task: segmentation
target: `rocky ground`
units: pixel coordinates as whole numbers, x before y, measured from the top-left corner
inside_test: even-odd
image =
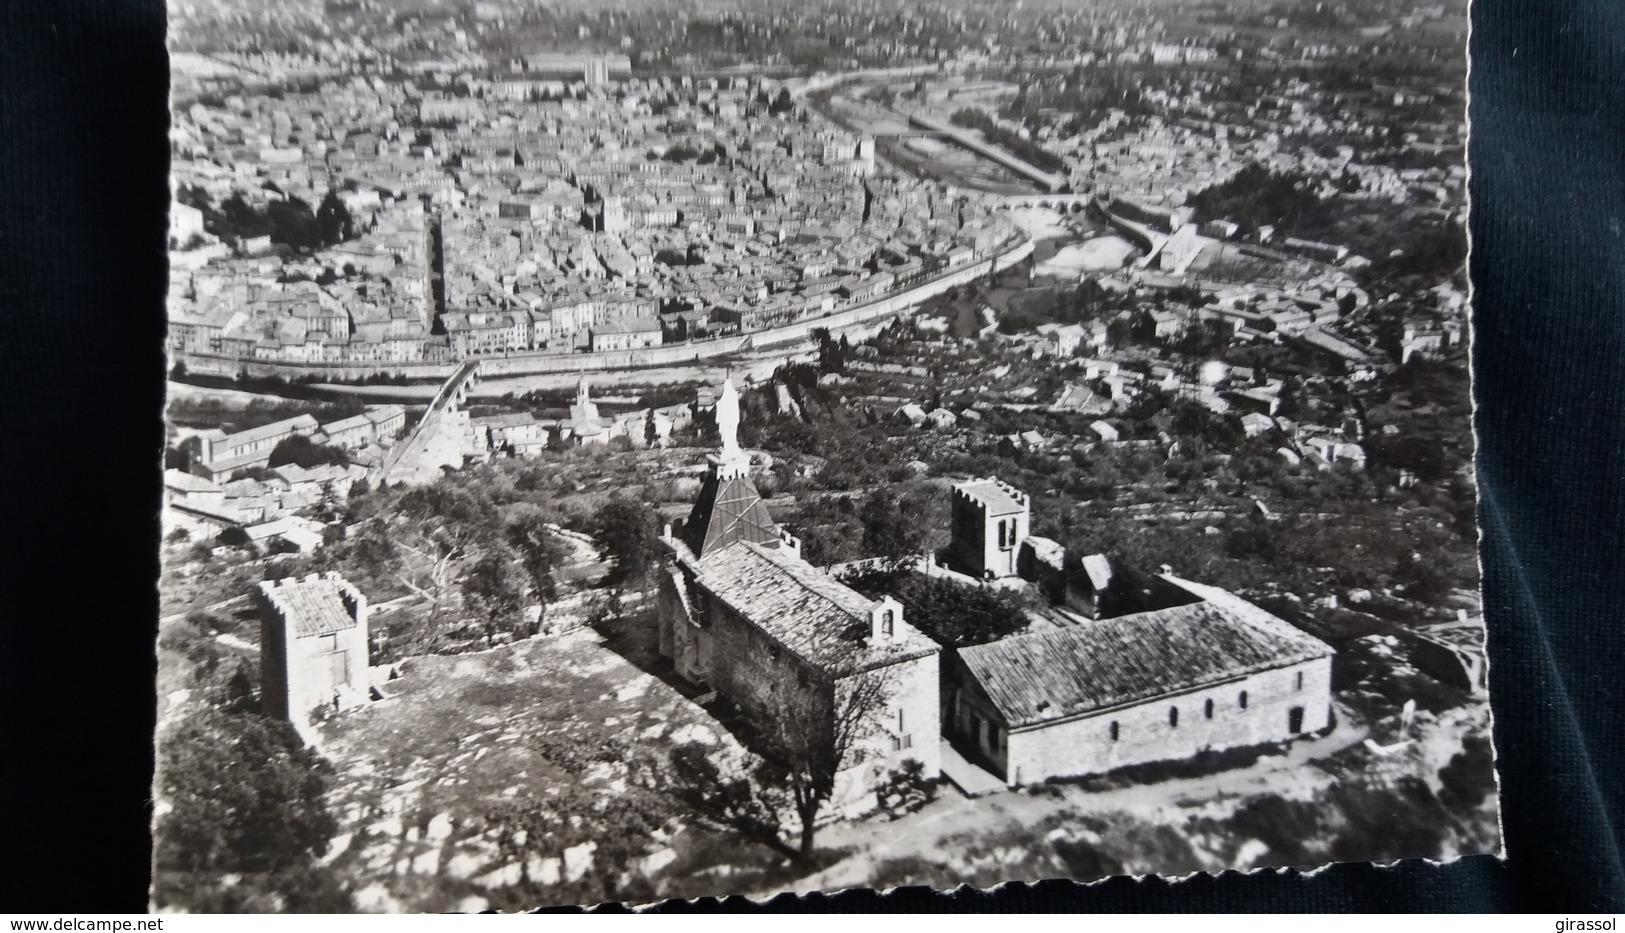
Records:
[[[522,874],[542,887],[580,880],[593,865],[595,844],[587,840],[550,857],[513,858],[505,855],[486,817],[493,807],[525,797],[533,801],[583,793],[611,798],[628,789],[625,762],[593,759],[595,750],[631,745],[660,746],[692,741],[717,747],[720,758],[742,755],[737,743],[700,708],[657,677],[640,670],[607,647],[595,630],[583,628],[553,638],[541,637],[475,654],[414,659],[404,663],[405,674],[387,685],[389,698],[335,718],[324,727],[322,749],[337,770],[331,804],[342,825],[327,857],[357,883],[357,906],[364,910],[484,908],[486,893],[518,884]],[[655,871],[674,856],[656,840],[637,870]]]
[[[331,804],[342,825],[327,859],[350,879],[363,910],[436,910],[531,906],[591,899],[579,884],[594,871],[637,880],[644,898],[740,893],[763,897],[779,892],[909,884],[990,886],[1009,880],[1157,873],[1171,875],[1320,862],[1340,858],[1450,857],[1495,849],[1494,793],[1469,812],[1426,810],[1443,821],[1439,832],[1421,840],[1410,833],[1418,816],[1405,794],[1444,795],[1441,773],[1462,748],[1462,736],[1487,731],[1488,706],[1475,701],[1404,718],[1397,707],[1377,717],[1340,702],[1337,728],[1248,765],[1208,774],[1127,781],[1061,783],[969,799],[946,784],[925,808],[894,821],[883,814],[827,826],[818,837],[824,869],[808,875],[758,847],[700,832],[675,811],[627,856],[609,856],[590,838],[546,854],[513,852],[488,819],[492,808],[519,801],[559,802],[561,819],[585,798],[612,802],[627,792],[629,774],[617,748],[658,750],[689,740],[712,746],[717,760],[737,767],[746,754],[726,728],[666,679],[610,625],[609,636],[587,627],[473,654],[415,659],[388,688],[390,698],[334,719],[324,727],[323,750],[338,770]],[[1371,696],[1355,705],[1374,711]]]
[[[996,793],[971,800],[948,786],[927,807],[893,822],[878,818],[831,827],[819,842],[844,853],[834,865],[790,886],[799,891],[910,885],[990,887],[1004,882],[1067,878],[1091,880],[1113,874],[1156,874],[1177,877],[1200,871],[1243,870],[1356,858],[1379,861],[1422,856],[1441,859],[1498,850],[1493,792],[1471,812],[1440,827],[1439,839],[1418,840],[1412,833],[1416,812],[1402,803],[1401,778],[1412,777],[1441,794],[1440,771],[1462,747],[1462,736],[1487,731],[1488,706],[1480,704],[1434,716],[1422,712],[1406,729],[1394,718],[1366,725],[1340,711],[1341,724],[1328,736],[1297,742],[1284,754],[1267,756],[1252,765],[1205,775],[1102,788],[1083,783],[1065,783]],[[1369,806],[1363,838],[1351,839],[1350,821],[1331,801],[1348,801],[1352,791]],[[1255,821],[1281,820],[1278,832],[1293,838],[1290,848],[1268,832],[1256,833]],[[1318,816],[1288,824],[1278,814]]]

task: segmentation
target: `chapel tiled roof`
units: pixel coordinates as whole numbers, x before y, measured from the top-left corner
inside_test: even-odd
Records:
[[[875,603],[783,548],[744,542],[712,553],[694,562],[697,584],[785,648],[822,670],[840,677],[940,651],[937,644],[903,620],[895,624],[893,635],[884,645],[869,645],[870,612]]]
[[[1075,626],[1016,636],[960,650],[959,656],[1012,729],[1031,726],[1222,682],[1331,655],[1334,649],[1257,607],[1219,589],[1171,580],[1202,599],[1198,602]]]
[[[295,637],[317,636],[349,630],[357,624],[357,620],[351,616],[346,606],[344,588],[348,586],[341,578],[335,574],[261,582],[260,587],[274,608],[281,612]]]

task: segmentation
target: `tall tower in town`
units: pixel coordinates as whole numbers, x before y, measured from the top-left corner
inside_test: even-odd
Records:
[[[603,56],[589,56],[584,63],[584,81],[589,87],[598,88],[607,85],[609,81],[609,71],[607,59]]]
[[[629,230],[630,222],[623,200],[617,196],[603,198],[602,227],[604,232],[617,234]]]

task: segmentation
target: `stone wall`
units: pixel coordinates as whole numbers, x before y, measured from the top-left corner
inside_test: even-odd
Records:
[[[892,665],[877,672],[885,681],[889,699],[885,710],[878,713],[882,728],[865,744],[869,759],[877,761],[886,771],[897,767],[906,759],[916,759],[924,764],[926,777],[936,777],[940,772],[940,740],[942,735],[939,668],[940,654],[934,654]]]
[[[814,330],[822,328],[838,333],[883,319],[918,305],[926,300],[973,281],[998,269],[1006,269],[1030,256],[1035,248],[1031,241],[1025,241],[1007,252],[991,258],[983,258],[973,264],[930,280],[908,290],[871,302],[771,330],[750,335],[752,346],[758,348],[798,343],[808,339]]]
[[[699,685],[709,684],[709,666],[713,657],[711,635],[702,617],[704,595],[698,591],[686,571],[675,567],[670,573],[663,573],[659,584],[656,607],[659,627],[659,650],[661,655],[672,660],[676,673],[689,682]],[[688,596],[679,590],[678,579],[687,579],[683,586]]]
[[[711,661],[706,665],[708,682],[750,717],[758,721],[766,721],[787,706],[798,709],[804,704],[813,708],[828,708],[829,700],[817,683],[816,673],[804,661],[775,642],[719,601],[711,600],[701,615],[707,618],[704,636],[710,643]]]
[[[1002,777],[1007,775],[1006,758],[1008,734],[1001,716],[956,653],[946,662],[942,688],[945,692],[944,733],[966,757]]]

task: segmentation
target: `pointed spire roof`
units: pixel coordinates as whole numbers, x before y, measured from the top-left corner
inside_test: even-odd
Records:
[[[692,510],[679,535],[698,558],[740,542],[776,544],[782,539],[780,529],[767,510],[765,502],[749,476],[749,456],[738,446],[737,431],[740,413],[739,397],[729,375],[724,381],[715,405],[715,410],[721,443],[719,454],[708,457],[710,468]]]
[[[698,558],[738,542],[773,544],[780,540],[780,530],[766,508],[765,502],[747,474],[713,471],[706,479],[688,519],[683,525],[681,537]]]

